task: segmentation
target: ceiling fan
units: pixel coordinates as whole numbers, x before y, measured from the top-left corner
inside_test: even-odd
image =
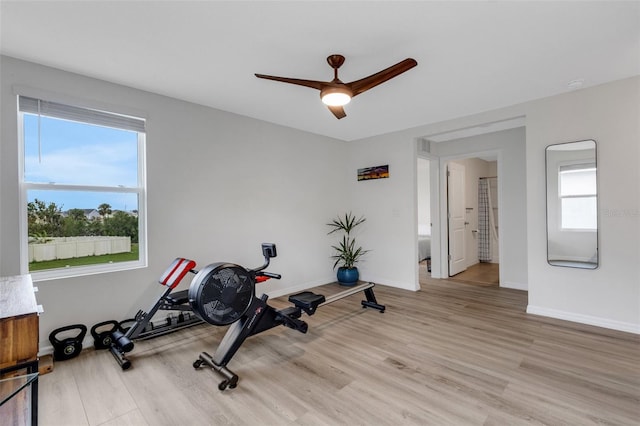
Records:
[[[338,77],[338,70],[345,60],[344,56],[338,54],[334,54],[327,57],[327,61],[334,71],[334,80],[327,82],[281,77],[259,74],[255,74],[256,77],[313,88],[319,90],[322,101],[336,117],[338,120],[346,116],[343,107],[354,97],[409,70],[417,65],[417,61],[411,58],[406,59],[381,71],[364,78],[348,83],[343,83]]]

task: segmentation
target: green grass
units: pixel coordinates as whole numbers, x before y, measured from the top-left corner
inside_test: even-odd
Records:
[[[56,260],[37,262],[33,262],[29,264],[29,271],[31,272],[35,271],[70,267],[91,265],[122,262],[135,261],[139,259],[139,249],[138,244],[131,244],[131,252],[113,254],[96,256],[90,256],[75,258]]]

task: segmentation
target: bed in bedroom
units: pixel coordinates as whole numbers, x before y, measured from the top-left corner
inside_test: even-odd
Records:
[[[419,261],[422,261],[426,259],[431,257],[431,235],[418,235],[419,257]]]

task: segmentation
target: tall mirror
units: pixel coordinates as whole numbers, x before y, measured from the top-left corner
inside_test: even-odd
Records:
[[[551,145],[546,148],[547,229],[547,260],[550,265],[588,269],[598,268],[598,217],[596,143],[593,139],[581,141]]]

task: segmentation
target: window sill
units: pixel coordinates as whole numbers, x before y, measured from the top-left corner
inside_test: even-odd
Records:
[[[97,265],[70,267],[30,272],[33,282],[37,282],[78,277],[130,270],[148,267],[145,261],[134,261],[132,262],[122,262]]]

